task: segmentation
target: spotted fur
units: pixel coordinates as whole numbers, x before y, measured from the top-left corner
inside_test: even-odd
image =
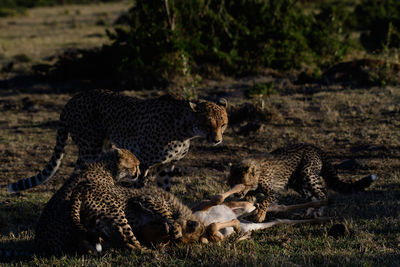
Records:
[[[161,188],[152,186],[147,186],[137,189],[118,186],[108,183],[104,184],[85,182],[80,184],[73,196],[72,205],[72,219],[76,228],[80,229],[81,235],[84,236],[89,234],[101,237],[106,247],[122,247],[130,249],[137,249],[142,248],[141,242],[145,244],[152,243],[166,243],[170,241],[174,242],[187,243],[197,241],[204,232],[204,225],[193,215],[191,210],[183,204],[174,196]],[[97,239],[88,237],[87,240],[95,241]],[[90,247],[95,246],[92,243]]]
[[[139,161],[130,151],[117,149],[104,154],[97,161],[85,165],[80,172],[74,172],[61,188],[57,191],[45,206],[39,219],[35,232],[35,249],[38,254],[49,255],[56,255],[62,253],[67,253],[79,250],[85,251],[84,241],[95,243],[94,236],[86,235],[82,235],[74,226],[71,214],[72,200],[73,194],[82,182],[90,182],[101,184],[113,184],[119,179],[126,176],[137,176],[139,173]]]
[[[157,184],[167,190],[171,189],[170,177],[174,162],[181,160],[187,154],[190,144],[190,140],[196,137],[203,137],[215,145],[221,143],[223,139],[222,135],[227,126],[228,120],[225,108],[227,104],[226,100],[218,104],[206,101],[195,103],[167,95],[154,99],[143,100],[109,91],[93,90],[76,95],[66,104],[60,116],[60,127],[57,133],[56,144],[52,158],[43,170],[34,176],[9,185],[9,191],[14,192],[34,187],[51,178],[60,166],[69,134],[79,150],[78,154],[77,167],[82,163],[92,161],[100,155],[107,144],[111,143],[120,148],[128,149],[137,156],[141,163],[143,170],[149,169],[157,178]],[[143,175],[138,185],[143,185]]]
[[[336,170],[332,165],[324,152],[320,149],[312,145],[306,144],[297,144],[278,149],[268,154],[261,157],[245,159],[239,163],[232,166],[228,179],[228,183],[232,186],[239,184],[245,184],[245,189],[240,193],[241,197],[251,197],[258,193],[264,193],[264,199],[258,204],[254,216],[256,221],[260,222],[264,220],[268,206],[275,202],[278,195],[284,190],[289,187],[297,191],[300,195],[309,200],[322,200],[327,199],[327,187],[340,192],[349,193],[361,191],[370,185],[377,178],[374,174],[361,179],[353,183],[348,183],[341,181],[338,177]]]

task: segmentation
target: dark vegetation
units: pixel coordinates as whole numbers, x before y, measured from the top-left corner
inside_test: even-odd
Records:
[[[148,75],[167,79],[176,74],[184,74],[190,70],[204,74],[222,73],[226,75],[241,75],[260,72],[264,68],[283,70],[304,69],[306,65],[310,76],[319,79],[322,71],[344,60],[346,56],[357,50],[378,53],[385,49],[400,48],[399,37],[400,2],[396,1],[364,0],[356,4],[351,1],[308,1],[301,3],[292,0],[272,1],[257,1],[253,0],[241,1],[163,1],[165,5],[159,3],[138,0],[125,16],[125,27],[117,27],[115,32],[108,34],[114,41],[112,47],[113,51],[118,51],[114,58],[115,69],[141,76]],[[354,32],[361,33],[359,37],[352,37]]]
[[[238,76],[261,73],[268,67],[283,72],[296,70],[299,74],[297,83],[310,83],[329,80],[335,82],[336,75],[324,75],[325,71],[344,61],[362,58],[373,59],[379,57],[378,61],[368,61],[367,66],[355,66],[355,74],[349,73],[355,82],[359,81],[367,85],[385,85],[399,82],[396,62],[400,45],[400,1],[390,0],[333,1],[253,0],[233,1],[174,0],[154,1],[139,0],[133,1],[133,7],[116,21],[114,29],[106,32],[113,43],[95,51],[71,51],[61,56],[57,64],[48,67],[44,73],[55,79],[78,79],[95,82],[106,80],[110,86],[122,89],[164,87],[179,78],[185,77],[185,85],[192,84],[201,77]],[[0,0],[4,7],[12,8],[71,3],[98,2],[86,0],[70,0],[14,1]]]

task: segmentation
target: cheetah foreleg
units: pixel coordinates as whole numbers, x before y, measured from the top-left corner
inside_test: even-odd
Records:
[[[276,202],[275,192],[271,189],[268,187],[261,187],[262,191],[260,192],[264,193],[265,197],[262,201],[263,202],[255,204],[256,209],[253,214],[253,219],[254,217],[255,222],[260,222],[264,221],[266,217],[266,213],[268,208],[271,204]]]
[[[101,252],[102,248],[101,245],[101,241],[99,235],[89,231],[85,228],[81,222],[81,218],[80,213],[82,202],[82,194],[79,190],[73,194],[72,198],[71,211],[71,218],[74,228],[74,233],[77,237],[77,240],[82,240],[82,244],[78,245],[83,245],[83,249],[87,252],[91,253],[92,252]]]
[[[141,245],[134,235],[132,229],[124,215],[119,212],[119,216],[105,216],[97,219],[96,223],[96,227],[106,238],[106,239],[112,243],[116,243],[120,246],[124,247],[131,250],[138,249],[143,249]]]

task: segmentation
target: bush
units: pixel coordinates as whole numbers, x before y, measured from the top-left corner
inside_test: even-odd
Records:
[[[124,18],[127,27],[118,26],[115,32],[108,35],[113,39],[113,46],[118,53],[115,63],[117,69],[134,73],[149,73],[156,76],[161,74],[165,79],[176,73],[183,72],[189,67],[203,72],[212,69],[216,69],[229,74],[242,74],[259,70],[260,68],[269,67],[286,70],[301,67],[303,63],[323,64],[338,60],[346,53],[347,39],[343,38],[341,21],[336,19],[336,12],[331,12],[327,15],[304,14],[302,8],[297,6],[293,0],[272,1],[249,0],[233,1],[172,0],[156,1],[137,0],[134,6]]]
[[[22,9],[17,9],[5,7],[0,7],[0,17],[8,17],[15,16],[15,15],[23,13],[25,11]]]
[[[364,0],[359,4],[357,5],[354,12],[356,19],[355,18],[356,23],[353,27],[363,32],[360,38],[361,44],[369,51],[380,50],[387,46],[390,48],[400,48],[400,1],[396,0]]]

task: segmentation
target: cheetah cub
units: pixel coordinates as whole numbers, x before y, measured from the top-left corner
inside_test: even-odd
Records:
[[[103,198],[101,191],[102,185],[108,184],[113,186],[121,177],[131,176],[136,177],[140,174],[139,167],[139,161],[130,151],[122,149],[116,149],[104,154],[94,162],[84,165],[80,171],[74,172],[61,188],[57,191],[45,206],[39,219],[35,232],[35,249],[38,254],[47,255],[55,255],[67,252],[74,252],[81,249],[86,249],[85,246],[79,246],[84,244],[86,236],[81,234],[78,228],[77,230],[71,216],[72,200],[73,195],[83,183],[90,183],[93,187],[99,186],[99,198]],[[88,236],[89,239],[94,236]],[[97,239],[91,242],[97,242]],[[104,201],[109,201],[105,198]]]
[[[92,252],[94,247],[97,252],[102,251],[102,245],[98,241],[100,237],[105,247],[147,250],[140,244],[173,242],[182,243],[191,243],[197,241],[204,232],[204,225],[193,215],[191,210],[170,193],[158,187],[152,186],[147,186],[138,189],[109,184],[99,184],[88,182],[81,182],[72,196],[72,220],[75,227],[85,239],[85,247]]]
[[[256,209],[254,213],[254,219],[258,222],[264,221],[267,209],[271,210],[272,206],[268,209],[270,205],[275,203],[279,193],[288,188],[292,188],[303,197],[309,200],[318,201],[327,199],[327,187],[339,192],[346,193],[350,193],[363,190],[372,184],[377,178],[376,175],[370,175],[359,180],[353,183],[347,183],[339,180],[337,173],[325,154],[321,149],[309,144],[296,144],[280,148],[262,157],[252,158],[246,159],[231,167],[228,183],[232,186],[240,184],[244,185],[243,189],[238,195],[242,197],[253,197],[258,193],[264,193],[264,198],[261,202],[256,204]],[[311,211],[315,217],[322,216],[323,206],[320,209]]]

